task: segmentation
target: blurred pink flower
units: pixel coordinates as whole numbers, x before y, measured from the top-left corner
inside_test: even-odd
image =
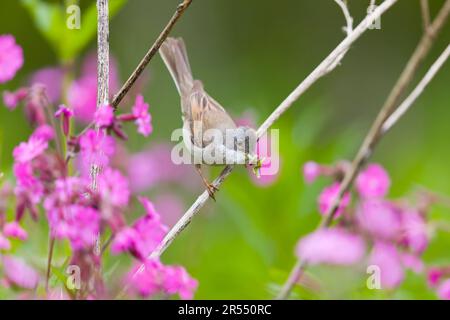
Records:
[[[164,277],[165,279],[164,284],[164,288],[167,293],[172,295],[178,293],[181,299],[185,300],[189,300],[193,299],[194,293],[198,286],[198,281],[192,278],[183,267],[179,266],[169,266],[164,269]]]
[[[401,217],[402,219],[402,223],[401,242],[406,245],[414,252],[420,254],[427,248],[428,244],[428,236],[427,225],[420,213],[414,210],[407,210],[402,213]]]
[[[160,217],[154,208],[153,204],[147,198],[140,197],[139,200],[146,210],[146,215],[136,220],[132,227],[132,229],[127,227],[117,233],[111,247],[113,253],[117,254],[123,252],[128,251],[137,258],[143,260],[154,250],[164,237],[167,231],[167,227],[160,222]]]
[[[316,179],[321,173],[321,169],[320,165],[313,161],[309,161],[304,164],[303,169],[303,173],[305,180],[308,184],[313,183]]]
[[[157,196],[154,201],[157,211],[161,214],[161,218],[165,225],[173,226],[184,213],[184,205],[181,199],[173,194],[169,193],[164,193]]]
[[[140,133],[144,136],[146,136],[150,135],[153,129],[151,123],[151,116],[149,112],[148,113],[149,106],[147,103],[146,104],[142,95],[137,95],[135,103],[133,107],[132,106],[132,111],[133,115],[135,118],[135,122],[138,127],[138,132]]]
[[[360,195],[365,198],[384,197],[387,193],[389,189],[390,185],[390,179],[388,174],[382,166],[378,164],[369,164],[364,171],[359,174],[356,180],[356,188]]]
[[[24,101],[28,94],[28,89],[26,88],[20,88],[14,92],[4,91],[3,94],[3,101],[5,106],[10,110],[14,110],[20,102]]]
[[[10,80],[14,77],[16,73],[22,66],[24,61],[23,52],[22,48],[16,44],[15,38],[11,35],[7,34],[5,35],[0,35],[0,83],[6,82]]]
[[[110,168],[106,168],[104,172],[101,173],[98,179],[98,191],[101,197],[102,204],[108,206],[125,207],[128,203],[130,195],[128,181],[119,171]]]
[[[183,184],[190,189],[195,185],[200,186],[200,179],[195,176],[195,171],[188,166],[176,165],[171,161],[171,146],[167,144],[158,144],[149,149],[132,155],[131,155],[128,161],[127,168],[131,188],[134,193],[142,192],[154,186],[164,183],[172,183]]]
[[[133,291],[145,298],[161,293],[168,295],[178,294],[181,299],[192,299],[195,291],[198,286],[198,282],[189,275],[183,267],[177,266],[165,266],[157,259],[148,259],[142,264],[136,264],[129,273],[126,278],[126,282],[129,284],[131,291]]]
[[[39,275],[32,267],[27,264],[21,259],[10,256],[3,256],[3,267],[4,273],[6,277],[9,282],[22,288],[28,289],[32,289],[36,288],[39,282]]]
[[[108,105],[104,105],[96,110],[94,117],[94,120],[97,126],[102,127],[107,127],[111,125],[112,125],[114,118],[114,111],[112,107]]]
[[[13,153],[14,158],[16,162],[23,163],[28,162],[32,160],[41,154],[46,150],[48,146],[48,142],[43,139],[31,136],[27,142],[21,142],[18,146],[14,148]]]
[[[363,239],[359,236],[348,232],[338,228],[332,229],[320,229],[302,238],[297,245],[296,252],[297,256],[310,264],[323,264],[346,265],[354,264],[362,259],[365,251],[365,245]]]
[[[28,234],[25,229],[23,229],[17,221],[12,221],[12,222],[5,224],[3,228],[3,233],[6,237],[15,238],[24,241],[28,238]]]
[[[50,103],[55,104],[58,102],[61,96],[62,84],[63,84],[64,72],[62,68],[56,67],[47,67],[39,70],[34,73],[33,74],[30,79],[30,85],[37,84],[37,83],[43,85],[45,88],[46,93]]]
[[[4,251],[10,250],[11,246],[10,242],[1,232],[0,234],[0,250],[6,250]]]
[[[441,283],[437,290],[438,296],[440,299],[445,300],[450,300],[450,279],[448,279]]]
[[[90,167],[93,163],[99,166],[108,166],[110,158],[114,153],[115,149],[115,141],[111,136],[107,135],[101,130],[97,132],[93,129],[89,129],[86,133],[81,136],[80,141],[81,169],[81,170],[85,175],[89,173]]]
[[[44,124],[36,128],[32,135],[32,137],[36,138],[37,139],[42,139],[43,141],[47,141],[47,142],[55,138],[55,133],[53,129],[50,125]]]
[[[319,196],[318,200],[319,208],[319,212],[323,215],[327,214],[327,213],[338,194],[340,186],[339,182],[336,182],[330,186],[325,188]],[[334,217],[336,218],[340,216],[343,212],[350,202],[350,193],[346,192],[344,195]]]
[[[429,269],[427,273],[427,282],[430,287],[436,287],[442,278],[445,274],[445,273],[441,268],[435,267],[433,267]]]
[[[382,289],[391,289],[395,288],[401,284],[404,278],[404,271],[402,265],[400,256],[395,246],[389,243],[388,242],[376,242],[372,250],[369,260],[369,265],[373,265],[378,266],[380,270],[380,274],[381,282]]]
[[[420,258],[420,257],[414,254],[408,253],[401,253],[401,260],[404,267],[410,269],[416,273],[421,273],[425,270],[425,266],[423,262]]]
[[[373,236],[381,239],[392,240],[399,238],[401,229],[401,216],[389,202],[383,200],[371,199],[361,201],[356,209],[356,218],[359,225],[362,228]]]

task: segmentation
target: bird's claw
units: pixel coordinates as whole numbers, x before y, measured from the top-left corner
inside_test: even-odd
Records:
[[[208,184],[206,185],[207,191],[208,193],[211,198],[215,201],[216,201],[215,196],[215,191],[216,193],[219,189],[212,184]]]

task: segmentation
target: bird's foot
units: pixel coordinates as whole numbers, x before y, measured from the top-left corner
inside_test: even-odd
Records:
[[[215,201],[216,201],[215,196],[215,191],[216,193],[219,189],[212,184],[208,183],[205,183],[205,185],[207,189],[207,191],[210,197]]]

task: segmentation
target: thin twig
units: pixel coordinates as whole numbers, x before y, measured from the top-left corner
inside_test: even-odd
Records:
[[[443,27],[450,11],[450,0],[447,0],[440,11],[438,15],[428,29],[423,35],[413,54],[409,60],[405,68],[394,86],[387,99],[376,118],[355,157],[349,170],[344,177],[343,181],[341,182],[339,191],[325,216],[320,223],[319,228],[326,227],[330,225],[344,194],[348,191],[353,181],[365,162],[370,156],[374,147],[378,141],[383,124],[393,111],[403,93],[414,77],[418,68],[425,57],[429,52],[435,38]],[[289,278],[277,298],[282,299],[288,298],[294,284],[298,282],[299,278],[295,279]],[[296,269],[304,269],[307,264],[297,262],[291,272],[291,275],[301,275],[301,270]]]
[[[114,97],[111,106],[116,109],[124,97],[131,88],[142,73],[150,61],[153,57],[158,51],[160,47],[169,34],[176,23],[182,15],[192,2],[192,0],[185,0],[180,4],[179,4],[174,14],[170,20],[146,54],[138,65],[134,71],[119,91]]]
[[[49,287],[49,282],[51,271],[52,261],[55,243],[55,239],[50,233],[49,238],[49,248],[47,260],[47,267],[46,274],[45,289],[46,293],[48,293]]]
[[[449,44],[441,55],[432,66],[421,81],[411,93],[403,102],[389,117],[384,123],[381,129],[380,135],[384,135],[408,110],[416,100],[422,93],[427,86],[431,81],[437,72],[442,66],[448,58],[450,54],[450,46]]]
[[[328,71],[329,66],[335,62],[337,58],[351,46],[368,28],[372,23],[394,4],[398,0],[387,0],[369,15],[354,29],[352,33],[345,38],[299,85],[272,113],[257,130],[257,137],[260,138],[268,129],[293,103],[297,101],[300,96]],[[152,252],[151,257],[157,257],[161,255],[173,241],[186,227],[205,204],[209,197],[207,191],[204,191],[168,233],[154,252]],[[223,170],[219,176],[212,183],[215,187],[219,187],[226,178],[233,170],[233,166],[227,165]]]
[[[430,16],[429,5],[428,0],[420,0],[421,12],[422,16],[423,24],[424,31],[426,31],[430,25]]]

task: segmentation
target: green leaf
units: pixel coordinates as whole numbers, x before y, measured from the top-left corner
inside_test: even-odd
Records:
[[[92,1],[91,5],[85,9],[81,9],[80,16],[80,29],[69,29],[66,24],[67,20],[69,16],[66,12],[67,5],[59,3],[49,3],[43,0],[21,0],[22,5],[27,9],[34,21],[37,28],[48,41],[58,56],[60,60],[64,62],[73,60],[95,37],[97,28],[97,21],[96,2]],[[110,19],[116,15],[122,7],[126,4],[127,0],[111,0],[109,5]],[[70,1],[66,3],[74,3],[74,1]]]

